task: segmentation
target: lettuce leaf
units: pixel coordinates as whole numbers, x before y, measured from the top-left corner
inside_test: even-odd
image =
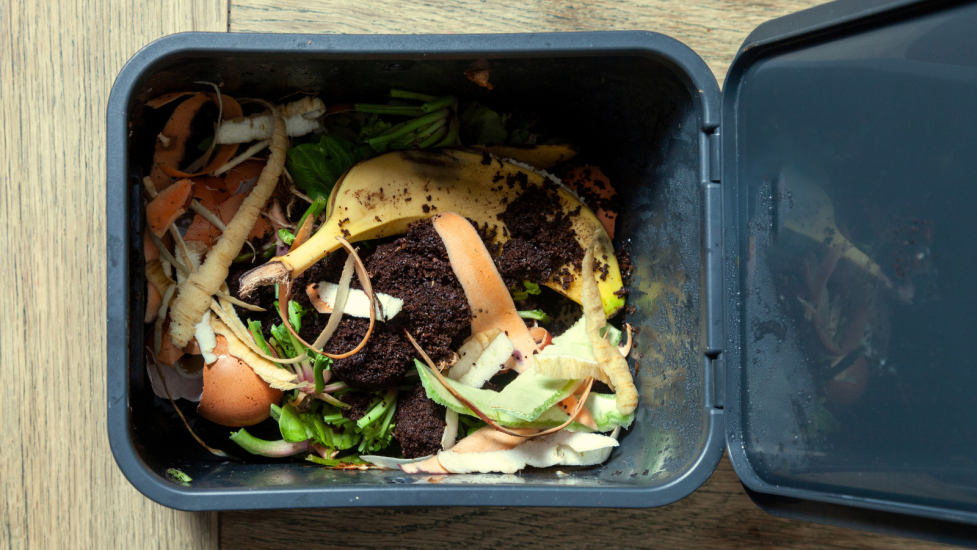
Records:
[[[477,102],[470,102],[460,113],[459,118],[462,136],[467,144],[499,144],[504,143],[508,135],[501,116],[496,112]]]
[[[286,167],[300,189],[313,199],[320,197],[327,198],[339,177],[355,164],[368,156],[363,149],[344,139],[323,135],[318,142],[302,144],[287,151]]]

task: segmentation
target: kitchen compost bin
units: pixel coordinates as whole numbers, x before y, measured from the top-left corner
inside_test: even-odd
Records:
[[[731,67],[723,95],[703,60],[683,44],[659,34],[638,32],[423,36],[184,34],[163,38],[137,53],[123,69],[112,90],[108,112],[108,424],[112,450],[124,474],[145,495],[165,505],[188,510],[345,506],[494,505],[648,507],[671,503],[691,493],[709,477],[727,446],[736,471],[758,504],[777,514],[913,534],[937,525],[946,540],[967,541],[961,524],[977,524],[977,435],[972,419],[977,376],[969,344],[977,326],[977,304],[969,279],[976,270],[973,166],[977,132],[977,4],[901,2],[836,2],[764,24],[750,35]],[[455,475],[432,482],[390,471],[337,472],[284,460],[227,461],[211,456],[190,438],[168,404],[152,396],[144,365],[141,175],[161,120],[143,102],[202,80],[222,82],[225,93],[277,99],[296,91],[315,91],[330,102],[381,96],[391,87],[452,94],[498,106],[530,110],[562,124],[561,133],[598,160],[623,197],[616,246],[631,246],[634,268],[627,321],[639,329],[631,359],[641,397],[635,424],[603,466],[505,475]],[[492,91],[474,86],[461,75],[476,61],[491,67]],[[211,444],[235,452],[225,430],[198,420],[195,426]],[[163,472],[176,466],[194,478],[189,487],[167,479]]]

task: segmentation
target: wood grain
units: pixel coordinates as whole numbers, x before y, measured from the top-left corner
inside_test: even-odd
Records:
[[[200,2],[185,0],[82,0],[61,2],[0,2],[0,249],[5,254],[0,269],[0,548],[215,548],[217,515],[178,513],[148,501],[123,478],[110,453],[106,431],[105,362],[105,109],[112,83],[126,60],[141,47],[163,35],[186,30],[227,31],[226,1]]]
[[[560,548],[776,548],[821,549],[884,548],[905,550],[942,547],[937,545],[770,516],[752,504],[736,477],[728,460],[724,458],[714,475],[697,491],[687,498],[666,507],[648,510],[607,510],[556,508],[456,508],[309,510],[224,513],[222,517],[221,548],[280,548],[287,539],[289,547],[313,546],[317,548],[370,549],[393,548],[461,548],[468,550],[510,548],[534,549],[556,547],[558,535]]]
[[[374,34],[385,33],[398,34],[543,32],[609,30],[645,30],[663,33],[684,42],[704,58],[721,84],[736,52],[750,31],[765,21],[822,3],[824,0],[769,0],[765,1],[719,0],[593,0],[454,0],[432,1],[396,0],[368,0],[353,2],[342,0],[231,0],[230,30],[241,32],[264,32]]]

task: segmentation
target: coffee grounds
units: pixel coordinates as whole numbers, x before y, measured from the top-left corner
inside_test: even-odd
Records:
[[[575,231],[572,226],[572,218],[580,214],[579,209],[569,213],[564,212],[555,184],[550,182],[539,186],[524,186],[526,190],[518,199],[509,204],[504,212],[498,215],[498,219],[504,222],[511,239],[502,246],[502,253],[497,260],[497,265],[507,285],[511,286],[523,280],[541,283],[556,275],[565,290],[569,287],[574,275],[569,270],[560,268],[570,264],[575,271],[580,269],[584,252],[577,240]]]
[[[341,415],[346,419],[356,421],[365,416],[373,399],[369,393],[361,391],[349,391],[338,397],[338,400],[350,406],[342,409]]]
[[[367,343],[361,351],[347,358],[334,360],[331,369],[334,376],[353,388],[372,391],[388,389],[398,385],[412,365],[413,349],[402,332],[384,323],[377,322]],[[325,347],[325,352],[337,355],[348,352],[357,346],[365,334],[369,325],[369,319],[345,317]]]
[[[441,450],[441,442],[446,426],[445,415],[447,409],[428,398],[422,385],[419,384],[410,390],[401,392],[399,396],[395,417],[395,426],[393,435],[400,443],[404,458],[417,458],[434,454]]]

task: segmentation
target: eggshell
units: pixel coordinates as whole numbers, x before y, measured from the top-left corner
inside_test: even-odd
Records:
[[[265,382],[244,362],[228,353],[227,340],[218,334],[214,354],[218,357],[217,361],[204,367],[203,377],[204,387],[198,410],[201,415],[211,421],[229,427],[241,427],[252,426],[270,417],[270,404],[281,402],[282,392],[272,388]]]

